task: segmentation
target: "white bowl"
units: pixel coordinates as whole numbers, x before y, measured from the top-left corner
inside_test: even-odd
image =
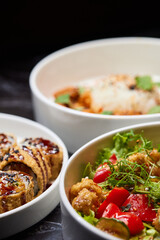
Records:
[[[58,205],[59,201],[59,187],[58,189],[59,181],[59,175],[49,188],[39,196],[33,200],[24,205],[12,210],[5,213],[0,214],[0,239],[4,238],[19,232],[27,228],[36,223],[46,216]],[[64,144],[60,138],[54,133],[50,130],[40,124],[30,120],[24,118],[6,114],[0,114],[0,133],[12,133],[20,140],[26,137],[40,137],[48,139],[58,144],[62,148],[63,154],[63,159],[62,170],[68,159],[68,155],[67,150]]]
[[[82,147],[72,155],[62,172],[60,179],[60,201],[62,213],[62,227],[64,240],[82,240],[80,239],[86,240],[90,239],[95,240],[99,239],[100,240],[108,239],[111,240],[117,239],[117,238],[109,234],[103,232],[90,224],[83,219],[72,207],[68,199],[69,197],[69,191],[72,185],[80,181],[84,167],[89,162],[94,163],[96,159],[98,152],[103,148],[107,146],[110,147],[113,140],[112,140],[114,135],[119,132],[130,131],[128,130],[133,129],[135,133],[141,132],[141,130],[144,130],[144,137],[148,138],[148,139],[153,141],[153,144],[157,145],[160,141],[160,135],[159,137],[160,127],[160,121],[158,122],[154,122],[134,125],[116,130],[110,132],[102,135],[94,139]]]
[[[34,111],[36,120],[51,129],[60,136],[71,153],[75,152],[78,148],[90,140],[99,135],[119,127],[145,122],[160,120],[160,114],[153,114],[133,116],[119,116],[94,114],[81,112],[61,106],[51,101],[51,96],[55,90],[71,85],[85,79],[89,79],[112,73],[119,74],[133,74],[160,75],[160,69],[159,65],[160,59],[160,40],[152,38],[116,38],[114,39],[108,39],[93,41],[75,45],[58,51],[48,56],[38,63],[32,71],[30,77],[30,86],[32,94]]]

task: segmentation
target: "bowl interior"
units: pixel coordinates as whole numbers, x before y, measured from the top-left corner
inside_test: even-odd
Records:
[[[75,45],[61,50],[54,53],[47,57],[38,64],[35,70],[36,78],[36,84],[40,92],[47,98],[51,97],[52,93],[58,89],[86,79],[90,79],[112,73],[118,74],[122,73],[131,74],[137,74],[160,75],[159,61],[160,59],[160,42],[158,39],[146,38],[119,38],[117,39],[110,39],[93,41]]]

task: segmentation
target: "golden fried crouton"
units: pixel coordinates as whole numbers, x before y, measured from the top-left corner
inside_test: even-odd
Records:
[[[149,167],[149,164],[148,159],[146,154],[142,152],[143,153],[139,152],[134,154],[133,154],[129,156],[127,160],[131,162],[135,162],[140,165],[143,165],[144,164]]]
[[[72,186],[70,192],[70,201],[74,209],[75,208],[77,210],[82,212],[87,215],[89,214],[89,209],[95,211],[103,201],[106,198],[107,192],[103,191],[102,188],[95,183],[94,183],[92,179],[84,178],[82,178],[82,181]]]
[[[159,222],[160,216],[160,208],[159,208],[155,219],[153,221],[153,223],[152,223],[155,228],[159,233],[160,231],[160,220]]]
[[[99,205],[99,200],[97,194],[96,196],[96,192],[90,192],[88,189],[84,188],[78,193],[78,196],[73,199],[72,204],[73,208],[85,214],[85,215],[89,215],[90,214],[90,210],[96,211],[96,210]]]
[[[160,177],[160,167],[158,166],[160,159],[160,152],[159,154],[158,150],[154,149],[152,151],[147,153],[145,152],[136,153],[128,157],[128,161],[135,162],[139,164],[139,165],[143,165],[146,166],[146,169],[149,174],[151,170],[151,176],[156,176]],[[137,170],[138,172],[138,169]]]
[[[95,192],[98,197],[100,202],[102,202],[105,198],[106,196],[104,191],[102,191],[102,188],[95,183],[94,183],[92,179],[84,178],[83,177],[81,182],[79,182],[71,187],[70,194],[70,201],[72,202],[73,200],[83,188],[85,188],[87,189],[91,192]]]
[[[149,154],[150,157],[152,162],[154,163],[158,163],[156,162],[160,161],[160,151],[159,153],[157,149],[153,149]]]

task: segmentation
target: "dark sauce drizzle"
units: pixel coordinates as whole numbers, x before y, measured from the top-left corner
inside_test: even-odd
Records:
[[[26,151],[36,162],[40,169],[43,177],[43,191],[47,190],[46,189],[46,188],[44,180],[45,179],[44,172],[41,166],[38,158],[36,158],[32,151],[32,150],[27,147],[23,145],[22,148],[22,150]]]

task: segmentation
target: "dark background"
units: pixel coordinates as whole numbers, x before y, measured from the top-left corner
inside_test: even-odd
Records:
[[[160,37],[160,11],[156,1],[146,1],[116,0],[107,0],[65,1],[31,0],[11,1],[6,0],[0,2],[0,43],[1,61],[5,64],[10,60],[15,60],[31,58],[42,55],[43,56],[63,47],[85,41],[103,38],[133,36],[141,36]]]
[[[19,1],[13,0],[4,0],[0,2],[0,112],[8,113],[18,115],[29,118],[34,118],[32,108],[29,86],[28,82],[30,72],[39,60],[51,53],[55,51],[70,45],[86,41],[107,38],[135,36],[154,37],[160,38],[160,13],[158,1],[153,1],[111,0],[62,1],[34,0],[23,0]]]
[[[136,36],[147,37],[160,37],[160,10],[158,4],[159,1],[153,1],[109,0],[64,1],[32,0],[10,1],[4,0],[0,2],[0,112],[12,114],[34,119],[32,108],[31,96],[29,86],[29,76],[32,69],[42,58],[55,51],[70,45],[86,41],[107,38]],[[43,239],[48,240],[54,239],[59,240],[63,240],[61,229],[61,215],[59,204],[56,209],[49,214],[46,218],[27,230],[14,236],[9,238],[13,240],[23,239],[28,240]]]

